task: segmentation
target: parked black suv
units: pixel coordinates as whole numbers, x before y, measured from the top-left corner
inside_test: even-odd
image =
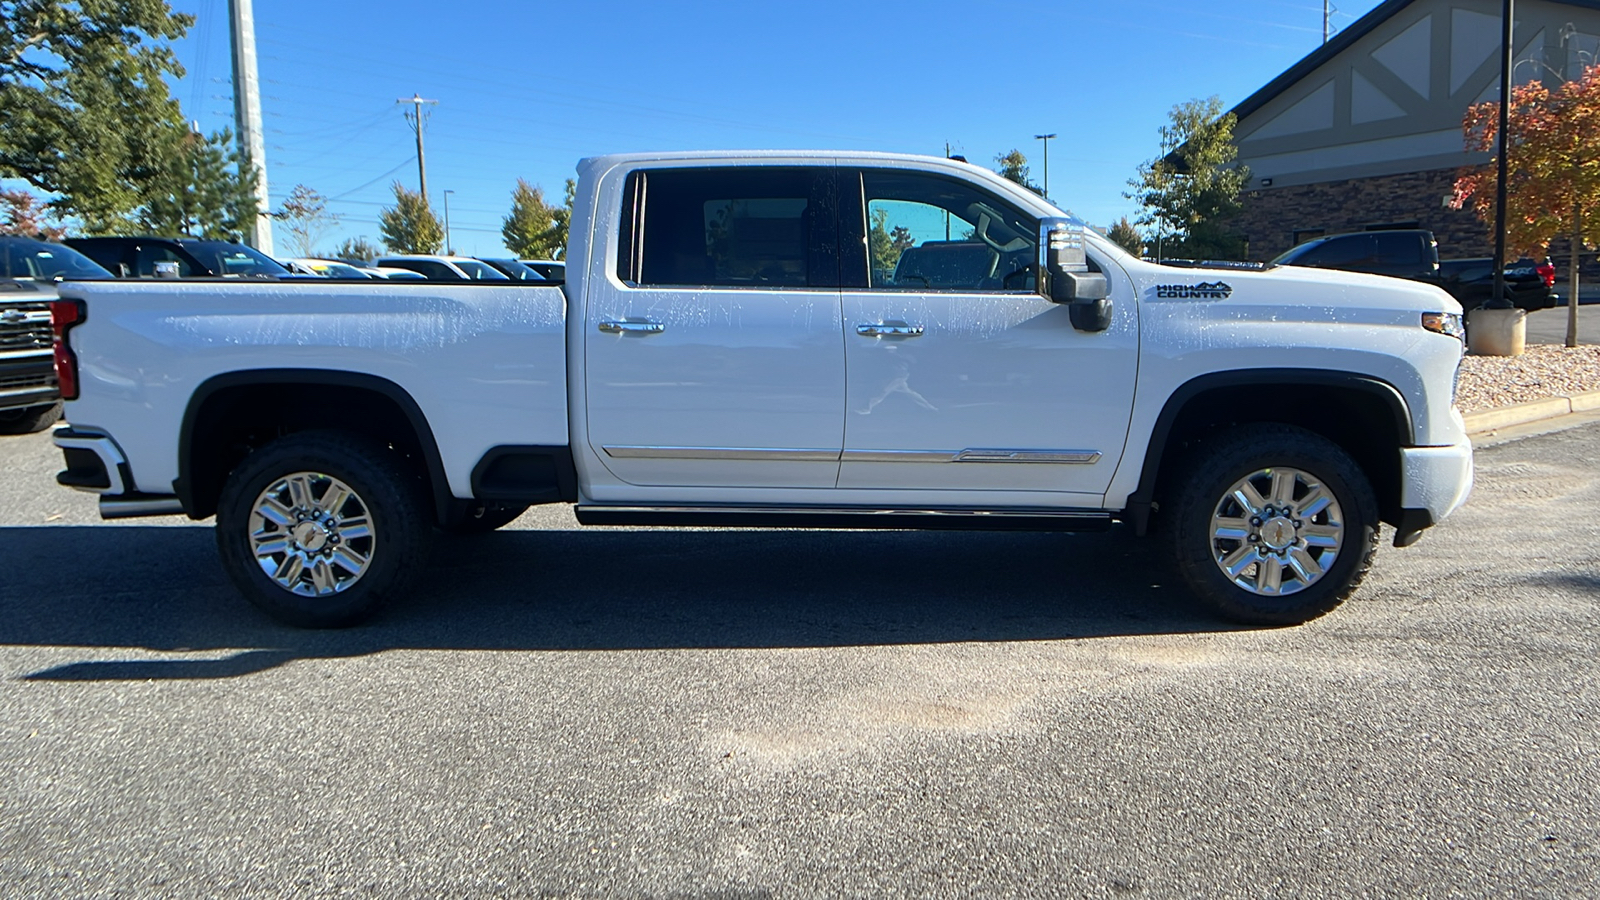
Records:
[[[1301,244],[1273,260],[1270,266],[1289,265],[1361,272],[1410,279],[1438,285],[1451,294],[1467,311],[1482,306],[1493,295],[1493,258],[1440,260],[1435,236],[1428,230],[1385,230],[1327,236]],[[1507,297],[1518,309],[1535,310],[1554,307],[1556,299],[1552,292],[1556,272],[1548,260],[1523,259],[1506,264],[1505,275]]]
[[[253,248],[233,242],[182,238],[142,237],[113,237],[69,238],[65,242],[119,277],[157,277],[157,263],[176,264],[176,278],[213,277],[280,278],[291,274],[288,269]]]
[[[54,362],[50,301],[57,298],[55,283],[61,280],[110,279],[111,274],[76,251],[61,245],[17,236],[0,236],[0,434],[38,433],[60,419],[61,406]]]

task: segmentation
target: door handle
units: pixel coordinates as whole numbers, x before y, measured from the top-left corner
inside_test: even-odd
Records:
[[[873,337],[915,337],[923,335],[924,327],[920,325],[912,325],[901,323],[878,323],[858,325],[856,329],[858,335]]]
[[[599,323],[598,328],[600,332],[608,334],[658,334],[665,331],[664,324],[646,320],[625,320],[621,321],[605,320]]]

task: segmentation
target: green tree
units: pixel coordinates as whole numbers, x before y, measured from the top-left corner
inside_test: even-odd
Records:
[[[66,229],[59,224],[50,221],[48,212],[33,193],[22,190],[0,189],[0,235],[14,235],[51,241],[58,241],[66,235]]]
[[[894,271],[903,252],[915,244],[915,239],[905,226],[897,225],[891,230],[888,226],[888,210],[880,208],[873,210],[871,216],[872,226],[869,232],[869,250],[872,267],[876,277],[887,278]],[[881,276],[875,273],[886,273]]]
[[[270,215],[283,225],[288,234],[287,242],[296,250],[299,257],[316,256],[315,246],[339,221],[339,216],[327,210],[327,198],[304,184],[297,184],[275,212]]]
[[[339,244],[335,251],[336,258],[366,262],[370,262],[381,255],[381,250],[369,241],[365,236],[353,238],[349,238]]]
[[[1212,259],[1240,259],[1246,252],[1245,240],[1228,229],[1228,223],[1241,209],[1239,194],[1250,179],[1248,167],[1235,164],[1238,154],[1232,135],[1238,119],[1232,113],[1224,114],[1221,98],[1213,97],[1206,100],[1194,100],[1175,106],[1169,113],[1170,123],[1160,129],[1160,155],[1142,164],[1125,197],[1135,200],[1144,208],[1137,222],[1152,229],[1164,256]]]
[[[182,235],[212,239],[239,240],[250,232],[261,212],[253,189],[259,172],[236,149],[232,133],[225,129],[208,137],[185,131],[167,146],[165,163],[155,176],[141,185],[142,203],[132,218],[140,230],[166,235]]]
[[[58,213],[76,216],[90,233],[124,231],[134,226],[133,214],[146,200],[146,186],[169,175],[166,152],[185,130],[177,102],[169,95],[168,80],[184,74],[169,46],[194,22],[191,16],[175,14],[164,0],[0,0],[0,176],[16,177],[58,197],[48,205]]]
[[[396,206],[381,210],[380,219],[380,237],[390,252],[416,254],[435,254],[441,251],[445,239],[442,225],[420,193],[406,189],[399,181],[393,183]]]
[[[1009,153],[998,155],[995,159],[998,166],[998,173],[1009,180],[1021,185],[1036,193],[1043,194],[1043,189],[1030,181],[1030,171],[1026,157],[1019,149],[1013,149]]]
[[[1142,257],[1145,249],[1144,239],[1135,227],[1125,215],[1107,231],[1107,235],[1110,239],[1136,257]]]
[[[503,220],[502,235],[506,247],[519,258],[542,259],[560,259],[564,254],[567,242],[576,182],[568,178],[565,187],[565,205],[560,207],[550,205],[545,201],[542,188],[519,178],[512,196],[512,210]]]

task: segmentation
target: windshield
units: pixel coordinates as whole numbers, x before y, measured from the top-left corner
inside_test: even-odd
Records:
[[[21,237],[0,238],[0,277],[33,279],[43,281],[52,281],[65,279],[82,280],[100,280],[114,278],[112,274],[77,251],[65,246]]]
[[[496,269],[484,263],[473,260],[454,260],[454,265],[464,273],[470,281],[507,281],[512,280]]]
[[[276,277],[291,274],[283,266],[252,248],[243,245],[218,241],[203,241],[192,243],[185,242],[182,246],[210,270],[222,276],[249,277]]]

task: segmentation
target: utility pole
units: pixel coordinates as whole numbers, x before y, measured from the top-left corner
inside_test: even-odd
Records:
[[[445,249],[446,255],[455,255],[452,245],[451,234],[449,208],[449,197],[455,191],[447,189],[442,192],[444,204],[444,226],[446,234]]]
[[[437,105],[440,101],[421,98],[420,95],[414,94],[413,98],[399,98],[396,104],[412,104],[414,108],[412,112],[407,112],[405,116],[415,133],[419,174],[419,187],[424,205],[428,205],[428,196],[424,148],[424,133],[427,117],[423,110],[423,105]]]
[[[1058,136],[1054,133],[1048,134],[1038,134],[1034,135],[1035,139],[1043,140],[1043,180],[1044,196],[1048,199],[1049,193],[1048,162],[1048,141]]]
[[[267,176],[253,16],[252,0],[229,0],[230,29],[233,71],[233,91],[238,149],[245,161],[256,168],[257,172],[254,194],[258,211],[249,234],[245,236],[247,243],[268,256],[274,255]]]

